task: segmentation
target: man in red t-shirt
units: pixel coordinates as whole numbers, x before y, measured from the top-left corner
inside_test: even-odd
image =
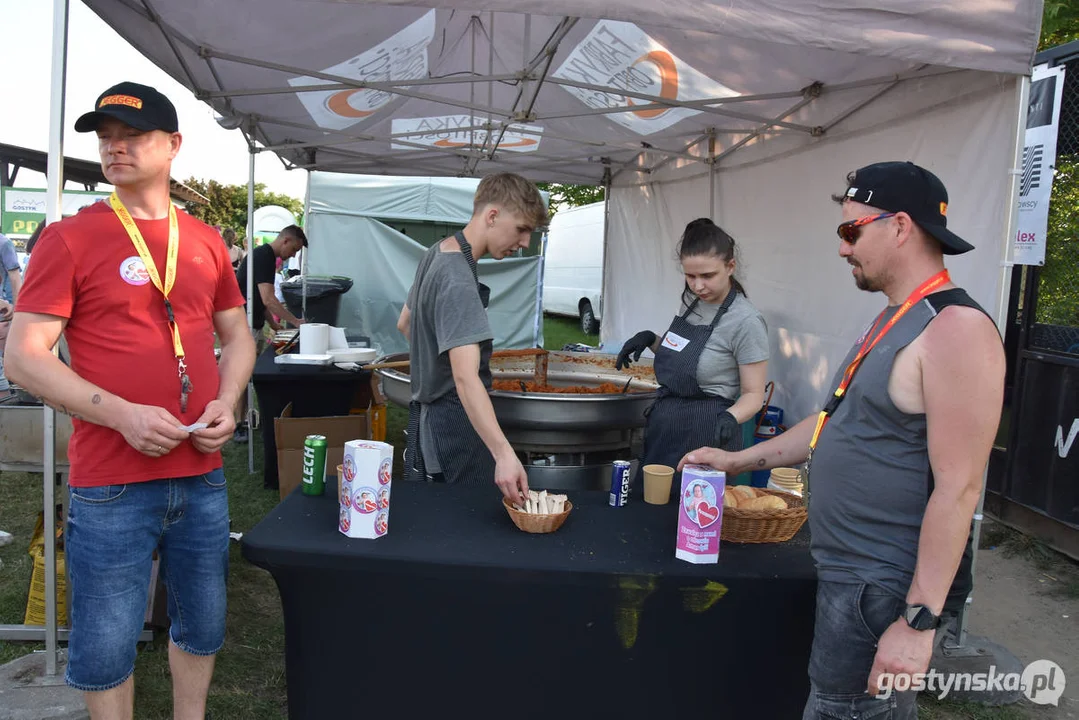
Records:
[[[153,553],[159,551],[168,592],[175,718],[202,718],[216,653],[223,643],[228,552],[228,508],[220,449],[234,431],[233,409],[253,370],[254,348],[226,247],[214,230],[172,206],[169,193],[170,164],[182,145],[174,105],[151,87],[125,82],[106,90],[74,126],[78,132],[96,131],[104,176],[116,187],[114,195],[46,228],[35,248],[33,267],[18,298],[7,350],[7,369],[11,379],[75,421],[70,450],[70,499],[65,545],[72,596],[67,683],[84,691],[91,718],[132,718],[137,635],[142,628]],[[50,352],[63,332],[69,346],[70,369]],[[215,362],[215,332],[221,346],[220,362]]]

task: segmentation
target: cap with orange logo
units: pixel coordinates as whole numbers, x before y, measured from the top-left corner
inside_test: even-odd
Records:
[[[171,132],[178,132],[178,122],[175,108],[166,96],[151,87],[131,82],[123,82],[109,88],[98,97],[94,110],[83,115],[75,122],[76,132],[94,132],[103,118],[112,117],[136,129],[145,131],[160,130]]]
[[[974,246],[947,229],[948,195],[944,183],[929,170],[909,162],[884,162],[868,165],[855,171],[845,196],[847,200],[860,203],[889,212],[905,212],[923,230],[940,242],[943,254],[960,254],[973,250]]]

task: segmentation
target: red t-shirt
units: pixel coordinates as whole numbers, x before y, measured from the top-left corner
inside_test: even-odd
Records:
[[[180,382],[163,297],[151,281],[130,238],[107,202],[97,202],[76,215],[48,226],[39,238],[15,310],[69,318],[65,332],[73,370],[83,378],[130,402],[160,406],[186,425],[195,423],[209,401],[216,399],[220,381],[214,351],[213,313],[240,306],[245,303],[234,276],[226,246],[214,229],[178,210],[179,248],[175,283],[170,295],[186,356],[187,371],[192,383],[186,414],[180,412]],[[188,439],[162,458],[151,458],[132,448],[118,431],[77,419],[69,448],[70,486],[84,487],[204,474],[222,466],[221,453],[203,454]],[[169,220],[135,220],[164,282]]]

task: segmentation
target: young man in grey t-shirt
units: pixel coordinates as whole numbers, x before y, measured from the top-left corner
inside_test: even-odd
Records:
[[[486,176],[478,186],[474,200],[474,213],[464,230],[433,245],[421,261],[397,326],[410,342],[412,397],[405,471],[407,479],[478,483],[494,480],[505,497],[517,502],[527,496],[528,486],[526,473],[498,424],[488,393],[491,383],[490,360],[493,336],[486,312],[488,289],[478,282],[476,260],[486,253],[499,260],[528,245],[532,232],[546,221],[546,209],[539,191],[531,182],[517,175],[506,173]]]

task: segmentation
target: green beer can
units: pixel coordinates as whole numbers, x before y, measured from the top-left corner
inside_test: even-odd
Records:
[[[325,481],[327,446],[327,440],[325,436],[319,435],[309,435],[305,438],[304,447],[302,490],[303,494],[315,496],[323,495],[325,488]]]

